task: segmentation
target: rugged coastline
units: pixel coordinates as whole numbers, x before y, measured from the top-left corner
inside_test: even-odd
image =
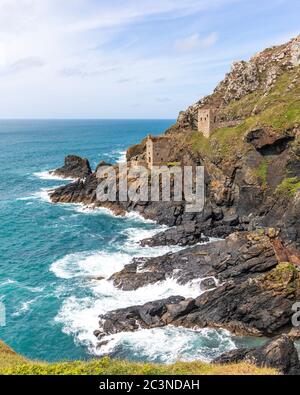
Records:
[[[201,278],[198,298],[186,299],[179,295],[145,304],[112,311],[99,317],[99,328],[94,328],[100,347],[106,336],[123,331],[132,331],[169,325],[197,328],[209,327],[229,329],[232,333],[274,337],[279,348],[291,351],[279,359],[292,367],[279,368],[283,374],[299,374],[300,369],[292,339],[300,339],[300,328],[292,326],[293,305],[300,300],[300,107],[300,36],[284,45],[268,49],[253,57],[250,61],[235,64],[232,70],[218,86],[213,94],[203,99],[179,115],[177,123],[166,132],[172,146],[169,162],[185,165],[205,165],[206,201],[202,213],[186,213],[185,202],[124,202],[120,201],[101,203],[96,199],[96,191],[99,180],[86,159],[70,156],[66,158],[65,165],[53,173],[62,176],[76,178],[74,182],[50,192],[52,203],[78,203],[109,208],[117,215],[123,215],[127,212],[136,211],[144,217],[168,226],[168,230],[142,242],[141,245],[179,245],[185,247],[182,251],[154,258],[136,258],[120,272],[113,274],[110,280],[125,292],[172,277],[182,284]],[[207,140],[197,130],[197,111],[208,106],[216,108],[223,123]],[[227,356],[220,357],[220,362],[251,360],[259,366],[278,367],[278,359],[267,360],[258,355],[258,350],[240,350]],[[127,161],[132,162],[145,160],[146,139],[127,150]],[[213,237],[223,239],[204,244],[200,244]],[[101,161],[97,168],[106,164]]]

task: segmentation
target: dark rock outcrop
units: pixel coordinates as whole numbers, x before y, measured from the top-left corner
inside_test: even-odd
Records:
[[[186,129],[197,129],[197,121],[198,109],[207,106],[212,106],[221,110],[229,103],[233,103],[244,98],[251,93],[256,92],[258,97],[263,96],[269,93],[283,73],[294,69],[299,66],[300,52],[300,35],[285,44],[267,49],[253,56],[248,62],[244,61],[234,62],[231,70],[218,85],[212,95],[206,96],[190,107],[185,111],[180,112],[176,126]],[[236,115],[248,116],[252,113],[256,114],[257,108],[254,103],[252,108],[243,108],[240,114]],[[232,116],[232,112],[222,114],[221,121],[233,121],[236,119]],[[295,84],[292,81],[291,90]]]
[[[101,202],[97,200],[96,190],[100,180],[84,160],[72,159],[58,172],[67,177],[81,178],[75,182],[52,191],[50,197],[54,203],[81,203],[109,208],[119,215],[132,211],[172,228],[141,242],[142,246],[178,245],[190,247],[179,252],[153,258],[136,258],[120,272],[110,277],[115,286],[127,291],[174,277],[181,285],[194,280],[199,282],[199,297],[192,299],[185,299],[179,296],[113,311],[101,316],[96,336],[100,339],[109,334],[168,325],[198,328],[207,327],[226,328],[235,333],[262,336],[272,336],[291,331],[292,306],[300,298],[299,270],[300,258],[300,140],[299,119],[295,105],[294,97],[299,95],[300,36],[286,44],[268,49],[255,56],[248,62],[235,63],[232,70],[218,86],[213,94],[204,98],[179,115],[177,123],[166,132],[170,145],[170,162],[180,162],[182,166],[205,166],[205,204],[202,212],[188,213],[184,199],[178,202],[118,201],[118,187],[116,202]],[[289,367],[285,352],[290,349],[291,356],[294,352],[285,339],[266,349],[255,351],[255,362],[263,364],[268,359],[285,373],[291,373],[298,362],[294,358]],[[225,129],[217,129],[207,140],[197,131],[198,110],[207,107],[216,110],[219,126],[223,125]],[[141,143],[129,148],[127,154],[127,160],[137,163],[145,161],[145,138]],[[206,237],[227,238],[212,243],[199,245]],[[239,350],[234,358],[247,358],[248,351]],[[288,82],[288,86],[279,82],[283,76]],[[284,360],[284,367],[278,366],[280,357]],[[134,175],[128,182],[137,185]],[[295,334],[300,336],[299,329],[294,329]],[[102,161],[96,169],[106,164]]]
[[[151,328],[165,325],[161,319],[161,318],[167,311],[167,306],[177,306],[174,308],[178,308],[178,304],[185,301],[183,297],[179,296],[176,296],[165,299],[147,303],[142,306],[133,306],[129,308],[119,309],[100,316],[100,330],[97,329],[96,336],[101,339],[103,335],[119,333],[125,331],[134,331],[140,328]]]
[[[281,336],[273,339],[262,347],[247,349],[246,348],[234,350],[224,354],[214,360],[214,363],[221,364],[248,362],[259,367],[265,367],[274,368],[284,375],[300,375],[300,364],[297,349],[296,349],[292,339],[286,335]]]
[[[238,282],[243,281],[249,277],[253,277],[269,270],[276,266],[278,262],[272,238],[267,235],[273,231],[263,231],[251,233],[245,232],[236,233],[223,240],[197,246],[174,253],[170,253],[160,257],[148,258],[136,258],[121,271],[115,274],[111,277],[115,286],[125,290],[133,290],[143,286],[165,280],[170,277],[174,278],[181,284],[185,284],[191,280],[209,277],[215,277],[219,282],[223,282],[229,279],[233,279]],[[274,235],[270,234],[275,237],[277,230],[273,230]]]
[[[65,157],[64,166],[55,170],[50,172],[51,174],[66,178],[83,179],[91,175],[92,171],[88,160],[74,155],[67,155],[69,156]]]
[[[96,190],[98,183],[97,179],[94,173],[92,175],[88,175],[85,179],[80,179],[74,182],[67,185],[62,186],[50,192],[50,197],[53,203],[82,203],[88,205],[96,203]]]
[[[195,222],[191,221],[179,226],[160,233],[150,238],[142,240],[141,243],[142,246],[157,246],[174,245],[187,246],[202,242],[208,242],[210,238],[203,236],[201,227],[199,228]]]
[[[210,237],[225,237],[235,231],[250,231],[259,227],[281,227],[281,238],[285,245],[300,250],[300,192],[296,186],[300,184],[300,135],[297,108],[291,111],[294,105],[294,97],[299,96],[299,73],[300,35],[285,44],[267,49],[256,55],[247,62],[237,62],[211,95],[207,96],[180,114],[177,123],[165,133],[169,136],[170,152],[170,161],[192,166],[205,166],[205,206],[202,213],[186,213],[184,200],[180,202],[127,202],[101,203],[96,201],[97,177],[88,170],[82,169],[82,173],[89,175],[84,183],[78,183],[60,188],[51,194],[52,202],[60,202],[92,204],[96,206],[108,206],[118,213],[129,211],[136,211],[146,218],[154,220],[161,224],[179,228],[157,236],[146,244],[157,245],[168,243],[191,245],[201,240],[201,234]],[[200,134],[194,135],[197,128],[198,110],[203,107],[211,107],[217,110],[220,123],[247,120],[238,130],[225,130],[221,133],[217,132],[208,139],[202,141]],[[145,161],[145,140],[138,144],[128,148],[127,160]],[[277,109],[281,117],[274,122],[268,118],[269,112],[277,116]],[[279,79],[283,77],[292,83],[284,89]],[[294,188],[287,187],[283,192],[290,178],[294,180]],[[274,98],[278,97],[278,110]]]
[[[196,298],[195,302],[197,309],[183,318],[176,320],[175,325],[191,327],[221,327],[226,328],[234,333],[243,334],[272,336],[285,330],[289,331],[292,328],[291,319],[293,313],[292,306],[297,300],[299,293],[299,274],[290,267],[285,269],[281,272],[281,268],[279,266],[269,273],[255,278],[251,278],[241,283],[237,283],[231,281],[219,287]],[[278,276],[277,282],[273,280]],[[287,274],[288,280],[284,279]]]
[[[287,148],[287,144],[295,139],[295,137],[291,135],[285,134],[287,135],[281,135],[277,133],[268,130],[262,129],[257,129],[249,132],[246,137],[246,142],[252,144],[256,150],[264,156],[279,155]]]
[[[149,328],[158,327],[170,324],[190,328],[201,328],[205,327],[226,328],[237,334],[247,334],[259,336],[270,336],[290,331],[292,327],[291,318],[293,314],[292,306],[298,299],[300,295],[300,275],[295,266],[288,263],[283,263],[266,273],[255,277],[251,277],[241,282],[231,280],[226,282],[222,285],[193,299],[187,299],[176,297],[147,303],[142,306],[129,307],[116,310],[100,316],[100,331],[106,335],[122,331],[133,331],[139,328]]]

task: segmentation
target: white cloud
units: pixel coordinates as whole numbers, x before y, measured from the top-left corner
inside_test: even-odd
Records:
[[[134,79],[132,78],[121,78],[118,80],[117,81],[118,84],[123,84],[131,82],[133,82]]]
[[[239,58],[241,49],[240,44],[219,46],[213,51],[198,51],[212,46],[218,41],[217,28],[221,36],[224,29],[218,22],[221,16],[219,6],[244,2],[245,0],[81,0],[0,0],[0,82],[1,86],[0,117],[92,117],[177,116],[176,112],[209,91],[226,70],[226,64],[234,57]],[[248,50],[249,42],[245,42],[242,49]],[[133,109],[138,102],[140,107],[136,113]],[[191,20],[191,24],[184,22]]]
[[[216,32],[214,32],[208,35],[209,36],[202,37],[197,33],[191,35],[187,37],[180,39],[175,42],[175,49],[181,52],[188,52],[201,48],[208,48],[212,46],[217,42],[218,38],[218,36]]]
[[[217,42],[218,38],[218,34],[215,32],[214,32],[209,35],[201,40],[200,44],[203,48],[207,48],[212,46]]]
[[[66,31],[73,32],[81,32],[91,30],[115,27],[120,27],[147,18],[167,18],[186,15],[190,15],[205,10],[214,8],[220,5],[240,1],[238,0],[162,0],[158,1],[148,0],[139,1],[135,0],[126,0],[122,7],[119,1],[117,7],[110,3],[109,7],[102,6],[98,12],[86,17],[80,17],[77,21],[66,26]]]
[[[160,77],[155,79],[152,81],[156,84],[158,84],[166,82],[166,78],[162,77]]]
[[[167,103],[172,101],[172,99],[168,97],[160,97],[156,98],[156,101],[160,103]]]
[[[64,77],[78,77],[82,78],[89,77],[93,77],[102,76],[106,74],[116,72],[121,70],[121,67],[102,68],[100,67],[96,68],[92,68],[87,66],[76,66],[74,67],[65,67],[61,70],[60,74]]]
[[[13,63],[7,65],[3,67],[0,67],[0,75],[14,74],[34,68],[38,68],[44,66],[44,63],[42,59],[38,57],[26,57],[28,58],[24,58],[20,59]]]

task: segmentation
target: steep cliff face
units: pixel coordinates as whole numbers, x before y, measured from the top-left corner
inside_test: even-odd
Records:
[[[205,165],[206,200],[204,211],[200,213],[185,213],[185,202],[117,202],[109,206],[119,213],[134,210],[139,212],[146,217],[171,226],[177,226],[182,235],[179,237],[169,234],[159,240],[184,240],[185,244],[196,242],[198,237],[191,238],[186,229],[196,228],[198,235],[224,237],[235,231],[246,230],[250,231],[259,227],[276,227],[280,229],[280,236],[294,262],[300,263],[300,214],[300,35],[286,44],[268,49],[256,55],[247,62],[234,63],[232,70],[216,88],[213,94],[204,98],[180,114],[177,123],[165,132],[170,138],[170,162],[179,162],[183,165]],[[81,181],[56,190],[51,197],[54,202],[82,202],[90,204],[100,204],[96,200],[97,177],[93,174],[87,177],[85,182]],[[217,108],[218,119],[222,122],[239,121],[238,125],[232,127],[226,126],[219,127],[206,139],[197,129],[197,112],[199,108],[207,106]],[[145,156],[145,138],[141,143],[128,149],[127,160],[134,158],[142,161]]]
[[[285,332],[300,339],[300,330],[292,326],[291,318],[300,295],[300,48],[300,36],[286,44],[268,49],[255,56],[248,62],[235,63],[233,69],[217,87],[212,95],[206,97],[180,114],[177,123],[166,131],[170,146],[170,161],[192,166],[203,165],[205,169],[205,206],[202,212],[188,213],[185,209],[186,202],[120,201],[101,204],[96,198],[96,190],[99,180],[95,173],[52,192],[51,197],[53,202],[84,203],[109,207],[119,214],[134,210],[146,217],[174,227],[149,239],[141,241],[141,245],[153,245],[177,244],[190,247],[177,253],[153,258],[136,258],[120,272],[116,273],[110,278],[116,287],[129,291],[173,277],[181,284],[200,279],[198,297],[190,300],[179,296],[112,311],[100,317],[99,328],[95,331],[100,347],[106,336],[123,331],[134,331],[140,328],[153,328],[171,324],[190,328],[223,327],[237,333],[272,336]],[[198,108],[213,107],[217,112],[219,127],[207,138],[197,130],[197,120]],[[268,347],[258,352],[244,350],[224,358],[242,359],[255,358],[259,365]],[[145,140],[127,151],[127,160],[142,161],[145,156]],[[299,370],[297,357],[280,370],[285,373]],[[203,240],[203,235],[226,238],[206,245],[196,245]],[[277,367],[277,351],[270,358]],[[233,127],[225,123],[237,122]]]
[[[213,219],[219,218],[227,223],[231,217],[246,228],[254,228],[260,226],[278,226],[282,232],[282,238],[288,243],[300,248],[300,170],[300,35],[286,44],[267,49],[251,58],[249,62],[238,62],[234,64],[231,71],[217,87],[212,95],[205,97],[185,111],[180,113],[176,124],[167,131],[172,138],[174,160],[185,162],[187,157],[189,164],[204,164],[206,169],[207,195],[206,210],[211,210]],[[221,127],[217,128],[208,139],[197,131],[198,109],[205,107],[216,108]],[[239,121],[238,125],[226,128],[226,122]]]
[[[187,129],[197,129],[197,113],[200,108],[209,106],[218,109],[221,121],[238,120],[242,120],[251,115],[259,113],[262,109],[258,101],[269,95],[282,75],[288,73],[290,77],[286,87],[290,92],[294,89],[297,83],[297,75],[292,72],[297,69],[300,64],[300,35],[286,44],[267,49],[251,58],[248,62],[242,61],[233,63],[232,69],[218,85],[213,94],[203,98],[186,110],[180,113],[178,119],[176,127]],[[247,105],[241,108],[237,102],[243,99],[246,99]],[[256,94],[251,96],[254,92]]]

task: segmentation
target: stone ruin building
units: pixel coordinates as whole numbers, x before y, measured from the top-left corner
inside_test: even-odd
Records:
[[[217,115],[215,110],[211,108],[207,108],[209,109],[199,109],[198,112],[198,131],[203,133],[204,136],[208,138],[212,133],[218,126],[217,119]]]
[[[169,138],[165,137],[154,137],[149,135],[147,139],[146,146],[146,162],[148,167],[150,168],[154,166],[160,166],[169,162],[170,160],[170,145]]]

